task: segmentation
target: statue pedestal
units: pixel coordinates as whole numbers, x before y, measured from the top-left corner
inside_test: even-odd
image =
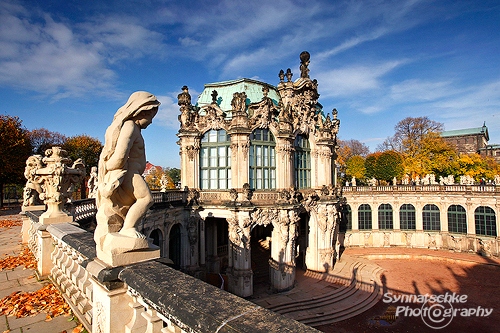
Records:
[[[124,236],[118,233],[110,233],[105,236],[102,248],[104,250],[97,249],[97,257],[104,263],[113,267],[127,265],[135,263],[160,258],[160,251],[159,247],[148,243],[147,239],[141,238],[135,238]]]
[[[68,223],[73,222],[73,217],[64,213],[51,212],[47,211],[46,212],[42,214],[39,218],[39,223],[46,225],[60,223]]]
[[[45,205],[33,205],[31,206],[22,206],[21,209],[22,212],[33,211],[37,211],[44,210],[46,209]]]

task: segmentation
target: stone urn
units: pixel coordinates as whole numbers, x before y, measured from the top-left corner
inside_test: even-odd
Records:
[[[45,155],[42,159],[40,166],[34,173],[33,179],[28,179],[39,184],[44,191],[40,194],[40,199],[47,205],[47,209],[39,218],[39,223],[46,224],[72,222],[73,218],[62,209],[74,190],[76,184],[80,184],[86,174],[84,162],[80,159],[76,160],[71,166],[71,160],[68,156],[68,153],[60,147],[53,147],[45,151]]]

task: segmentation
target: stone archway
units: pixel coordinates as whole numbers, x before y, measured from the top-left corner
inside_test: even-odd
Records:
[[[181,268],[182,262],[182,235],[181,228],[180,224],[175,224],[171,229],[169,235],[169,257],[173,262],[173,267],[177,269]]]
[[[150,233],[149,238],[153,239],[152,240],[152,243],[160,248],[160,256],[163,257],[164,255],[164,241],[162,232],[158,229],[155,229]]]
[[[253,274],[253,282],[254,292],[257,292],[256,289],[268,288],[270,280],[269,269],[269,260],[271,257],[272,235],[273,227],[271,223],[267,225],[256,225],[252,228],[250,240],[251,254],[251,266]]]
[[[306,256],[307,250],[309,246],[309,235],[310,231],[309,222],[310,216],[308,212],[303,212],[298,215],[300,219],[298,223],[298,236],[295,242],[295,256],[296,268],[304,270],[307,270],[306,261]]]

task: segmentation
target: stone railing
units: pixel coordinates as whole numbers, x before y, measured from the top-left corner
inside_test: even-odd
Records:
[[[71,224],[56,224],[47,227],[47,231],[51,234],[53,241],[54,249],[51,255],[52,263],[52,268],[49,277],[53,282],[58,287],[66,301],[83,324],[88,328],[92,327],[93,309],[93,285],[91,281],[91,276],[86,269],[89,259],[95,257],[95,244],[92,238],[92,234],[85,231]]]
[[[440,231],[404,230],[348,230],[339,234],[339,242],[342,247],[396,247],[419,248],[425,248],[439,250],[447,250],[455,252],[465,252],[476,253],[487,257],[491,256],[500,257],[500,237],[452,233]]]
[[[155,204],[160,203],[176,203],[174,202],[184,203],[186,202],[187,194],[187,192],[182,190],[175,189],[173,190],[168,190],[164,192],[156,191],[152,192],[153,198]]]
[[[37,272],[40,277],[48,277],[60,291],[74,313],[84,325],[88,332],[111,333],[122,333],[139,332],[143,333],[196,332],[319,332],[314,329],[291,319],[284,317],[167,266],[162,259],[152,260],[120,267],[108,267],[97,259],[93,234],[78,227],[73,223],[65,223],[46,225],[39,223],[35,218],[44,212],[32,212],[23,216],[23,242],[30,244],[38,263]]]
[[[342,187],[342,192],[493,192],[500,193],[500,186],[484,185],[415,185],[417,186],[409,185],[398,185],[396,186],[346,186]]]

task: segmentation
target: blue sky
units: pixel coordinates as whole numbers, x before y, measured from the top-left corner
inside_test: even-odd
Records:
[[[326,113],[337,107],[341,125],[339,135],[341,139],[358,139],[373,149],[394,131],[394,125],[402,118],[426,116],[445,125],[446,130],[479,127],[485,122],[489,129],[490,143],[500,143],[500,1],[456,1],[407,0],[385,1],[280,0],[266,1],[155,1],[58,1],[54,0],[26,1],[3,0],[0,4],[0,96],[3,114],[19,116],[28,129],[43,127],[69,136],[86,134],[103,140],[105,131],[116,111],[135,90],[146,90],[156,95],[163,104],[153,123],[144,133],[148,160],[157,165],[180,167],[176,134],[179,127],[177,97],[183,85],[188,85],[194,101],[206,83],[247,77],[277,85],[279,69],[291,68],[295,79],[299,77],[299,53],[306,50],[311,53],[310,76],[319,82],[320,101]]]

